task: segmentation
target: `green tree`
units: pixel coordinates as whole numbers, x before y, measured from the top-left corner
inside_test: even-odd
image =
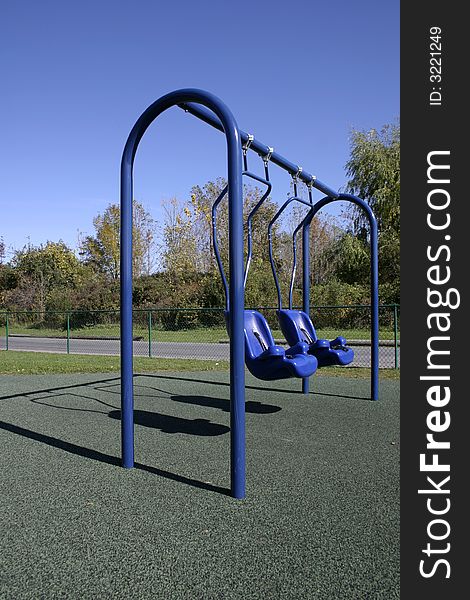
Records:
[[[368,202],[377,219],[379,231],[379,280],[388,295],[381,300],[398,302],[399,296],[400,215],[400,125],[385,125],[381,131],[373,130],[365,132],[353,131],[351,138],[351,156],[345,167],[348,176],[347,191],[360,197]],[[368,227],[365,215],[359,208],[355,207],[349,210],[350,224],[349,229],[339,241],[334,251],[336,258],[336,272],[340,280],[350,283],[362,283],[367,284],[369,271]]]
[[[80,285],[85,279],[85,274],[82,266],[72,250],[63,241],[55,242],[48,242],[44,245],[36,247],[29,245],[20,250],[15,252],[11,264],[18,278],[18,284],[10,295],[9,300],[13,308],[30,309],[36,309],[43,313],[48,307],[48,302],[57,290],[73,289]]]
[[[347,186],[348,191],[366,200],[374,212],[381,232],[391,229],[399,233],[400,229],[400,129],[399,125],[384,125],[380,132],[374,129],[367,132],[353,131],[351,138],[351,156],[346,165],[346,171],[349,178]],[[354,209],[354,224],[356,232],[366,225],[366,220],[362,211]]]
[[[163,267],[168,276],[169,290],[175,299],[177,305],[196,305],[194,300],[199,299],[198,305],[212,306],[221,304],[223,296],[222,288],[213,250],[211,210],[213,204],[227,184],[226,180],[221,177],[202,186],[194,186],[191,190],[190,199],[183,203],[173,199],[165,204]],[[246,292],[246,305],[268,302],[266,295],[268,290],[272,294],[274,287],[268,257],[267,226],[278,207],[269,197],[254,217],[252,225],[253,245],[253,257]],[[229,249],[228,236],[229,231],[227,198],[223,199],[217,212],[217,230],[219,251],[228,277],[228,253]],[[260,199],[263,191],[254,186],[245,185],[243,210],[245,223],[250,212]],[[275,247],[278,243],[276,226],[273,233]]]
[[[8,308],[7,299],[14,289],[18,286],[19,280],[16,270],[9,265],[0,264],[0,308],[3,309]]]
[[[163,203],[164,217],[164,225],[163,229],[164,247],[162,259],[162,264],[164,271],[175,276],[181,276],[187,273],[194,273],[205,270],[204,266],[206,262],[203,249],[199,246],[197,229],[198,223],[198,216],[197,211],[191,202],[182,203],[175,197]]]
[[[81,240],[79,253],[85,264],[90,265],[98,271],[105,274],[112,279],[118,279],[120,267],[120,206],[111,203],[105,210],[103,214],[98,214],[93,220],[95,234],[87,236]],[[134,277],[149,273],[153,265],[153,252],[156,228],[154,220],[141,204],[134,199],[133,206],[133,259]]]

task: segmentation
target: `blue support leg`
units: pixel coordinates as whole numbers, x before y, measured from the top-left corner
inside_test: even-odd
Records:
[[[121,243],[120,247],[121,259],[120,287],[121,297],[120,325],[121,329],[121,429],[122,463],[123,467],[131,469],[134,465],[133,383],[133,351],[132,328],[132,186],[132,164],[124,154],[121,169]]]
[[[310,313],[310,222],[303,227],[302,232],[303,263],[302,273],[303,285],[303,310],[308,316]],[[302,378],[302,394],[309,394],[309,378]]]
[[[236,135],[229,135],[225,127],[227,138],[228,162],[229,213],[229,251],[230,271],[229,304],[230,358],[230,412],[231,434],[231,488],[232,496],[242,500],[245,496],[245,391],[244,328],[244,274],[243,251],[243,211],[242,162],[241,143]]]
[[[375,219],[370,219],[371,229],[370,243],[371,247],[371,340],[371,400],[377,401],[379,397],[379,328],[378,273],[378,239],[377,224]]]

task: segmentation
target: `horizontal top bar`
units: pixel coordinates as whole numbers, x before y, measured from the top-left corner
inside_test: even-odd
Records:
[[[303,170],[299,173],[299,166],[289,161],[275,151],[270,157],[270,161],[288,172],[293,176],[297,174],[299,179],[305,183],[321,191],[329,197],[336,198],[340,195],[335,191],[320,181],[314,176]],[[191,103],[186,103],[178,105],[181,109],[195,116],[206,123],[223,132],[223,128],[218,117],[209,110],[199,104]],[[269,155],[270,148],[257,140],[253,139],[250,144],[249,149],[254,151],[263,158]],[[240,129],[240,134],[243,144],[248,141],[249,135]]]

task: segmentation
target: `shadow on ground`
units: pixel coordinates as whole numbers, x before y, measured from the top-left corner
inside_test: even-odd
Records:
[[[170,398],[176,402],[184,403],[213,408],[222,410],[226,412],[230,412],[230,403],[227,399],[223,399],[206,396],[181,396],[175,395]],[[247,413],[258,414],[270,414],[278,412],[283,409],[278,406],[263,403],[255,401],[245,401],[245,410]]]
[[[109,379],[98,380],[80,384],[33,390],[16,394],[11,394],[0,397],[0,400],[6,400],[36,394],[67,390],[81,387],[96,386],[100,384],[107,384],[114,383],[117,388],[120,381],[120,377],[107,378]],[[145,378],[205,384],[205,385],[231,387],[229,382],[177,376],[164,374],[160,375],[147,373],[135,373],[134,378],[144,377]],[[285,388],[263,387],[250,385],[246,385],[246,389],[265,392],[276,393],[302,394],[301,390],[294,390]],[[324,396],[343,399],[366,400],[370,400],[370,396],[363,396],[342,394],[338,394],[327,392],[311,391],[309,395],[316,396]],[[274,412],[281,409],[277,406],[275,411],[267,409],[271,405],[264,404],[257,409],[254,405],[261,403],[250,402],[245,403],[246,411],[260,414]],[[120,394],[120,389],[112,390],[102,387],[94,387],[96,389],[116,394]],[[168,393],[163,390],[150,386],[144,386],[138,382],[137,387]],[[225,407],[221,405],[217,407],[223,410],[229,410]],[[135,395],[138,396],[138,391],[135,391]]]
[[[161,430],[164,433],[172,434],[181,433],[198,436],[216,436],[225,434],[230,430],[227,426],[214,423],[206,419],[186,419],[143,410],[134,410],[134,424]],[[109,418],[121,420],[121,410],[115,410],[108,413]]]
[[[229,497],[230,454],[228,373],[198,372],[135,376],[136,469],[122,469],[120,457],[119,377],[101,375],[4,377],[0,380],[2,504],[6,525],[2,531],[2,571],[0,598],[36,599],[39,590],[44,597],[56,597],[58,593],[72,600],[85,598],[194,599],[213,598],[259,600],[264,598],[341,600],[399,600],[399,384],[395,381],[382,381],[380,402],[353,401],[368,396],[368,380],[322,377],[312,381],[312,394],[301,395],[299,381],[260,384],[247,375],[247,498],[243,503]]]
[[[47,435],[29,430],[6,422],[0,421],[0,429],[13,433],[26,438],[34,440],[55,448],[89,459],[115,466],[121,466],[121,462],[120,458],[106,454],[96,450],[84,447]],[[230,495],[230,490],[219,486],[189,478],[154,467],[135,462],[134,468],[171,480],[186,484],[194,487],[226,495]]]
[[[135,373],[133,377],[141,377],[172,380],[185,382],[198,383],[208,385],[230,387],[230,382],[216,381],[204,379],[196,379],[172,375],[160,375],[144,373],[140,374]],[[303,394],[300,388],[302,380],[298,379],[299,389],[295,390],[286,388],[279,388],[271,387],[272,382],[267,382],[269,385],[265,387],[246,385],[245,389],[265,392],[268,391],[271,393],[281,393],[298,394],[303,395]],[[326,392],[311,391],[308,395],[317,396],[326,396],[335,398],[359,400],[371,400],[370,396],[364,396],[341,394],[337,394]],[[251,413],[247,407],[246,411]],[[258,412],[256,410],[251,412]]]

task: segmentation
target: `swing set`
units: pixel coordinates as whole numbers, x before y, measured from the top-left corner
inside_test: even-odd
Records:
[[[133,368],[132,320],[132,224],[133,164],[140,140],[151,123],[166,109],[177,106],[225,134],[227,146],[227,184],[212,206],[212,236],[214,252],[225,292],[225,317],[230,340],[230,413],[231,491],[233,498],[245,498],[245,364],[252,375],[263,380],[276,380],[294,377],[302,379],[302,392],[309,393],[309,377],[321,366],[346,365],[353,361],[355,354],[341,335],[330,341],[318,339],[310,314],[310,266],[309,261],[310,225],[317,212],[332,202],[343,201],[353,203],[365,212],[370,228],[371,342],[371,400],[378,400],[378,277],[377,222],[369,204],[356,196],[338,193],[249,134],[240,130],[232,113],[220,99],[207,91],[196,89],[181,89],[163,96],[147,108],[137,121],[130,133],[124,149],[121,165],[121,254],[120,271],[121,315],[121,405],[122,463],[125,468],[134,467]],[[273,191],[269,173],[270,163],[286,171],[293,177],[293,195],[285,201],[268,225],[269,256],[278,298],[277,319],[289,346],[288,350],[276,345],[265,317],[258,311],[244,309],[244,293],[252,258],[252,219]],[[293,260],[289,290],[288,309],[283,308],[281,290],[273,256],[272,227],[292,202],[306,206],[310,210],[292,233]],[[227,195],[228,199],[229,225],[229,282],[226,277],[217,242],[217,208]],[[244,265],[243,176],[255,181],[267,188],[247,218],[247,257]],[[297,235],[302,231],[302,310],[293,310],[293,294],[297,265]],[[247,155],[249,150],[260,156],[264,164],[264,178],[249,171]],[[308,201],[298,195],[298,183],[307,185]],[[313,188],[326,195],[314,203]]]

